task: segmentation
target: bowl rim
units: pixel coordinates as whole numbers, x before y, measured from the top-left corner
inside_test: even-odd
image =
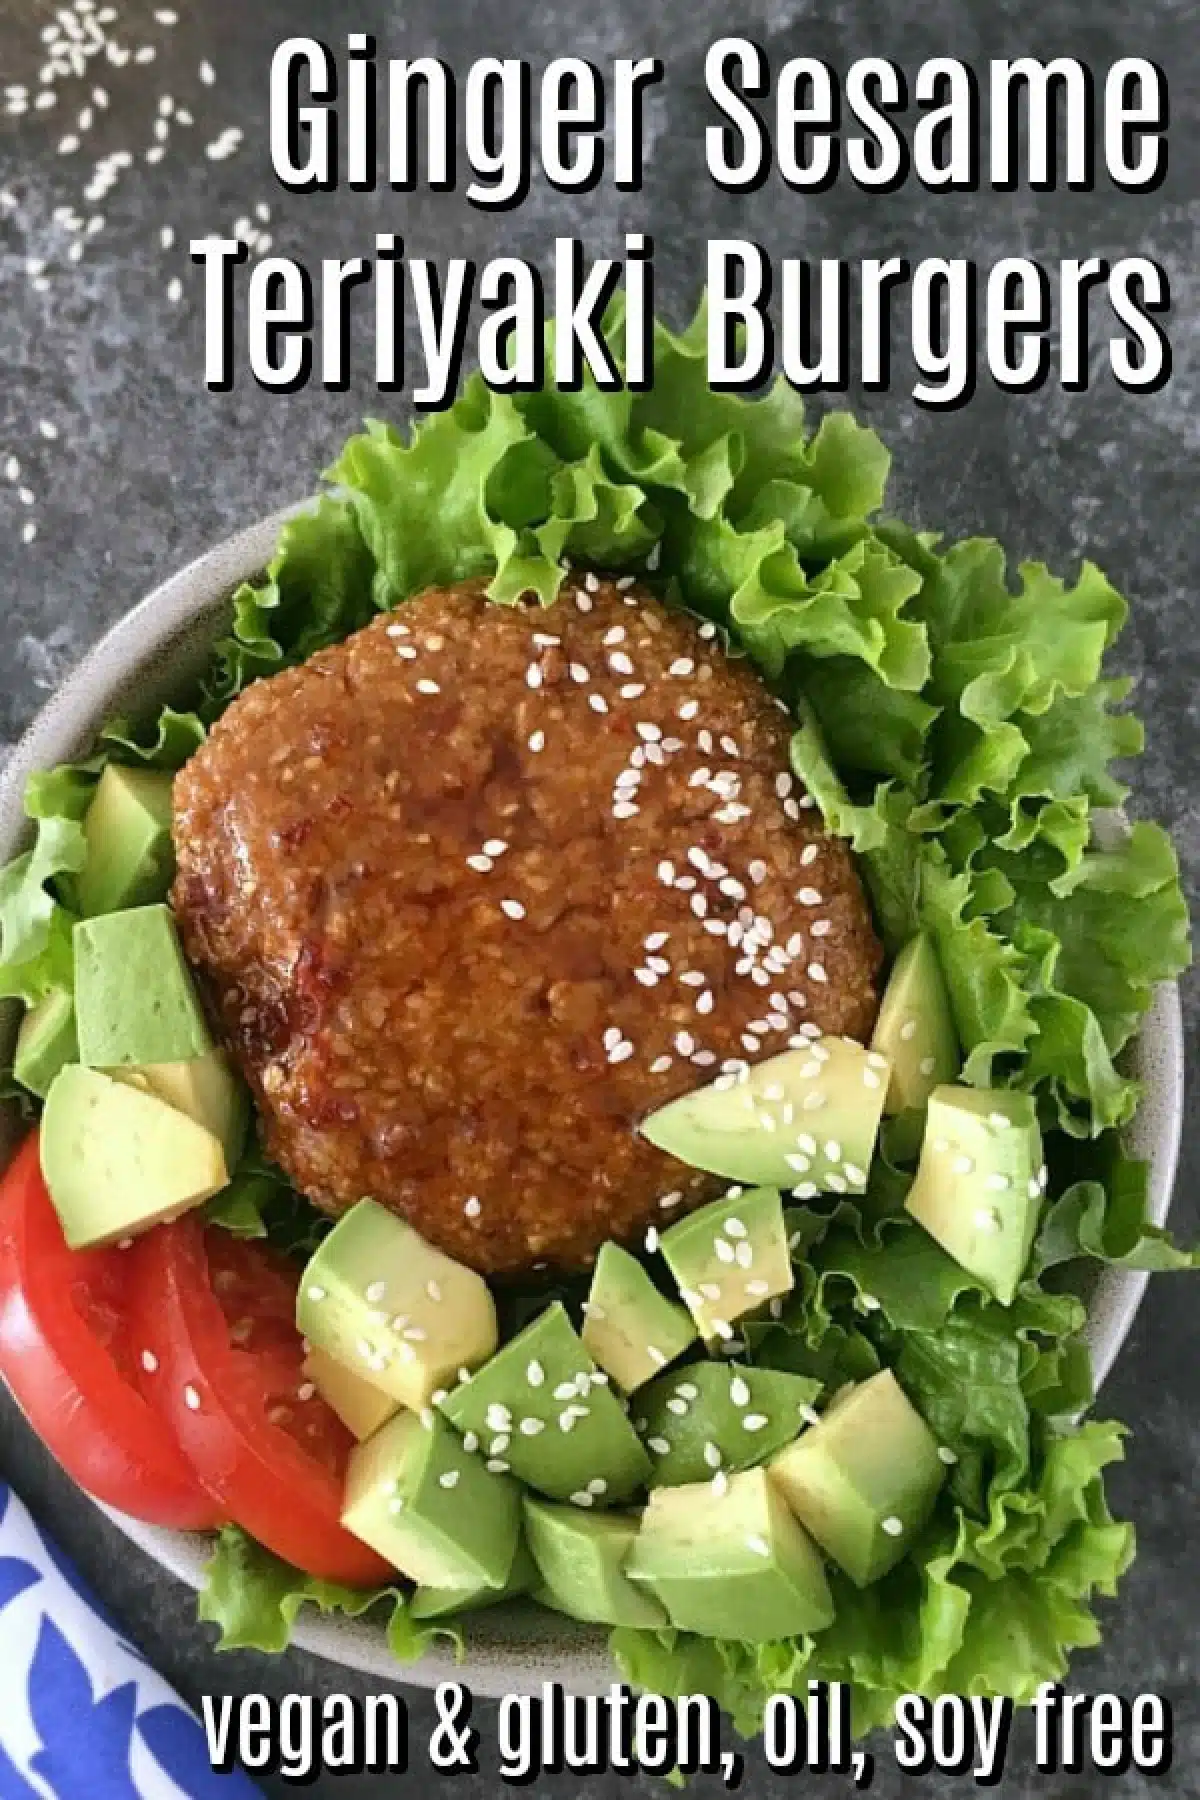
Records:
[[[17,852],[27,828],[21,801],[27,774],[83,754],[133,676],[169,655],[205,614],[215,614],[240,583],[262,573],[274,552],[281,525],[299,509],[291,506],[267,516],[208,549],[157,586],[109,628],[46,701],[0,770],[0,866]],[[560,1681],[571,1693],[605,1692],[615,1677],[605,1632],[517,1603],[471,1619],[463,1663],[437,1642],[418,1663],[400,1666],[390,1654],[379,1622],[300,1614],[292,1642],[333,1662],[381,1678],[427,1688],[449,1679],[466,1679],[476,1694],[490,1697],[539,1692],[544,1680]],[[1176,984],[1161,984],[1132,1049],[1136,1069],[1147,1078],[1146,1092],[1130,1133],[1134,1150],[1150,1163],[1150,1215],[1159,1226],[1167,1217],[1178,1160],[1184,1112],[1183,1018]],[[1088,1331],[1097,1390],[1109,1372],[1128,1335],[1146,1286],[1145,1272],[1104,1269],[1095,1285]],[[201,1586],[209,1541],[205,1536],[147,1525],[110,1507],[94,1502],[148,1557],[196,1590]],[[0,1141],[0,1166],[7,1155]]]

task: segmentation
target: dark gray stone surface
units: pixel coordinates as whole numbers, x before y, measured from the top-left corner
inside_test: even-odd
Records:
[[[154,45],[157,57],[62,84],[56,110],[0,118],[0,255],[0,461],[17,454],[33,505],[0,480],[3,658],[0,664],[0,755],[80,653],[151,584],[227,532],[305,491],[364,409],[404,415],[406,404],[371,394],[368,355],[360,353],[350,394],[266,397],[244,377],[227,397],[201,387],[199,278],[182,247],[190,235],[224,228],[266,200],[276,246],[306,256],[370,253],[375,230],[401,230],[412,254],[546,254],[556,232],[578,231],[595,251],[616,248],[624,229],[650,228],[657,242],[660,304],[680,322],[698,295],[706,237],[745,234],[788,254],[973,254],[984,266],[1003,254],[1155,254],[1174,279],[1175,380],[1152,399],[1129,398],[1101,375],[1090,393],[1001,397],[984,377],[973,405],[948,417],[921,413],[908,400],[905,358],[898,357],[893,393],[854,402],[897,450],[893,503],[928,526],[999,535],[1013,551],[1067,569],[1089,554],[1136,602],[1118,662],[1138,677],[1150,748],[1136,775],[1135,805],[1173,828],[1193,896],[1200,873],[1200,808],[1196,799],[1200,611],[1195,594],[1197,149],[1187,130],[1199,80],[1194,7],[1185,0],[1000,0],[901,0],[884,10],[864,0],[757,0],[735,17],[713,0],[538,0],[520,9],[449,0],[344,6],[325,0],[207,0],[167,28],[138,0],[114,27],[131,47]],[[1102,182],[1094,193],[930,196],[915,188],[872,200],[844,187],[805,199],[771,184],[751,198],[720,197],[702,172],[703,52],[712,38],[738,28],[758,36],[775,60],[813,50],[842,68],[859,53],[891,54],[910,67],[926,55],[1083,54],[1099,69],[1126,52],[1154,56],[1171,74],[1175,121],[1169,179],[1155,195],[1123,196]],[[266,150],[266,68],[277,39],[309,30],[336,44],[347,27],[377,31],[383,53],[439,53],[463,70],[473,55],[584,53],[602,64],[620,53],[664,55],[669,79],[652,113],[646,191],[572,199],[537,185],[521,212],[492,217],[455,196],[359,194],[297,198],[276,188]],[[1077,1658],[1074,1679],[1092,1690],[1161,1690],[1176,1706],[1176,1768],[1156,1790],[1200,1794],[1197,1601],[1200,1561],[1192,1535],[1200,1456],[1194,1365],[1195,1293],[1184,1280],[1157,1283],[1102,1403],[1133,1426],[1127,1465],[1112,1478],[1116,1503],[1138,1519],[1142,1554],[1107,1617],[1104,1647]],[[359,1689],[357,1679],[306,1656],[214,1658],[189,1596],[106,1526],[5,1408],[0,1411],[0,1465],[74,1554],[139,1643],[184,1693]],[[36,83],[50,3],[0,0],[0,82]],[[1017,1751],[1000,1793],[1081,1800],[1100,1788],[1086,1777],[1026,1777]],[[135,161],[106,200],[80,201],[96,155],[129,148]],[[193,113],[194,126],[174,128],[165,159],[145,163],[160,95]],[[77,264],[64,259],[72,235],[53,220],[62,205],[105,217]],[[1199,1152],[1190,1134],[1174,1214],[1181,1232],[1194,1231]],[[110,96],[75,154],[57,150],[96,81]],[[371,1799],[396,1785],[369,1777],[320,1783],[315,1791]],[[202,149],[230,124],[246,131],[239,154],[214,163]],[[785,1789],[752,1754],[747,1792],[767,1796]],[[918,1784],[882,1771],[874,1791],[887,1797],[918,1791]],[[500,1791],[487,1773],[458,1782],[464,1795]],[[1128,1775],[1104,1790],[1140,1797],[1151,1785]],[[1195,987],[1188,990],[1189,1058],[1196,1065]],[[411,1695],[417,1739],[433,1709]],[[566,1776],[538,1784],[547,1795],[577,1791]],[[832,1796],[843,1783],[815,1777],[805,1791]],[[44,288],[29,275],[28,258],[45,258]],[[592,1781],[589,1793],[617,1793],[616,1779]],[[215,85],[198,78],[203,58],[216,65]],[[39,535],[25,547],[20,528],[32,518]],[[183,279],[183,301],[167,298],[173,276]],[[59,428],[54,441],[37,434],[40,418]],[[174,227],[177,247],[161,248],[162,227]]]

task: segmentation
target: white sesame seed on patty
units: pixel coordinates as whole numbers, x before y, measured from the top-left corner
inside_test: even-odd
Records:
[[[433,695],[441,692],[440,685],[434,680],[427,678],[422,678],[416,682],[416,691],[424,695]]]
[[[521,901],[514,899],[505,899],[500,902],[501,909],[508,918],[515,920],[520,920],[526,918],[526,909]]]

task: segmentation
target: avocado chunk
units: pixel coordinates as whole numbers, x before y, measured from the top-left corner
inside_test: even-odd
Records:
[[[771,1463],[768,1474],[794,1514],[858,1587],[866,1587],[906,1556],[916,1534],[929,1517],[946,1474],[934,1436],[888,1369],[843,1392],[817,1423]]]
[[[1035,1105],[1030,1096],[1009,1090],[986,1090],[944,1085],[931,1094],[918,1171],[905,1203],[908,1211],[964,1269],[981,1281],[1003,1305],[1011,1304],[1032,1248],[1047,1180]]]
[[[174,876],[175,860],[172,842],[172,776],[168,773],[109,764],[101,775],[83,823],[87,856],[78,879],[77,895],[81,912],[85,918],[164,901]]]
[[[426,1406],[434,1394],[492,1355],[498,1340],[495,1306],[486,1284],[478,1274],[433,1247],[400,1218],[372,1200],[363,1200],[344,1215],[318,1248],[302,1275],[297,1298],[297,1326],[306,1339],[414,1411]]]
[[[640,1515],[634,1512],[587,1513],[576,1507],[539,1500],[527,1495],[524,1500],[525,1529],[540,1578],[535,1594],[541,1603],[578,1620],[605,1625],[661,1628],[669,1623],[667,1615],[649,1591],[636,1587],[624,1574],[624,1565],[638,1533]]]
[[[154,1095],[194,1120],[221,1140],[229,1170],[234,1170],[242,1154],[250,1121],[249,1093],[235,1074],[224,1052],[214,1048],[208,1055],[184,1062],[149,1064],[136,1068],[112,1069],[113,1076]]]
[[[585,1349],[626,1393],[633,1392],[680,1356],[697,1337],[687,1310],[662,1295],[643,1266],[631,1254],[610,1241],[598,1253],[581,1335]]]
[[[813,1406],[822,1384],[812,1377],[718,1362],[705,1362],[663,1376],[641,1392],[635,1407],[635,1425],[654,1459],[653,1486],[675,1486],[711,1480],[716,1470],[737,1471],[760,1464],[794,1439],[806,1420],[816,1418]]]
[[[313,1383],[325,1401],[360,1442],[370,1437],[398,1411],[400,1403],[357,1373],[337,1362],[323,1350],[313,1346],[308,1349],[303,1367],[305,1378]]]
[[[855,1193],[864,1191],[890,1077],[887,1059],[848,1038],[824,1037],[734,1073],[721,1074],[711,1085],[675,1100],[649,1116],[640,1127],[642,1135],[686,1164],[750,1184],[793,1188],[800,1199],[822,1192]]]
[[[13,1072],[17,1081],[32,1093],[44,1099],[53,1081],[64,1065],[79,1060],[74,1003],[70,994],[57,989],[26,1011],[19,1026],[14,1055]]]
[[[106,1069],[185,1061],[207,1056],[214,1046],[169,907],[153,905],[80,921],[73,932],[80,1060],[89,1067]]]
[[[75,1250],[104,1245],[176,1217],[214,1195],[229,1182],[222,1145],[214,1135],[157,1098],[80,1065],[68,1065],[59,1072],[47,1095],[40,1138],[42,1171],[69,1246]]]
[[[833,1621],[834,1611],[822,1562],[813,1544],[760,1468],[707,1483],[653,1490],[626,1567],[630,1580],[645,1584],[666,1609],[673,1627],[709,1637],[756,1643],[821,1631]]]
[[[624,1500],[645,1483],[650,1471],[649,1459],[604,1374],[591,1359],[561,1303],[554,1302],[484,1365],[440,1402],[444,1413],[471,1444],[477,1440],[490,1464],[511,1470],[525,1483],[552,1499],[573,1501],[578,1506],[610,1505]]]
[[[947,990],[932,940],[923,934],[912,938],[898,954],[882,998],[871,1047],[889,1061],[891,1071],[884,1108],[889,1115],[924,1109],[935,1087],[954,1081],[960,1070],[960,1053]]]
[[[508,1581],[516,1553],[520,1523],[520,1493],[516,1482],[489,1471],[480,1457],[469,1453],[457,1435],[434,1413],[424,1419],[403,1409],[349,1456],[342,1524],[415,1583],[442,1589],[503,1588]]]
[[[794,1281],[781,1196],[776,1188],[764,1188],[737,1190],[680,1220],[661,1237],[660,1248],[701,1333],[709,1343],[733,1338],[733,1320],[762,1308],[769,1299],[791,1292]]]
[[[519,1539],[509,1578],[503,1587],[498,1589],[480,1585],[469,1589],[422,1586],[417,1587],[409,1602],[409,1615],[415,1619],[429,1620],[488,1608],[530,1593],[538,1581],[537,1567],[524,1541]]]

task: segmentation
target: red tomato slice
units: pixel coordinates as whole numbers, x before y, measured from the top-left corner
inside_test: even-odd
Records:
[[[0,1181],[0,1370],[28,1421],[69,1474],[94,1497],[147,1522],[186,1529],[212,1529],[228,1516],[218,1502],[204,1490],[184,1456],[136,1386],[133,1351],[124,1328],[131,1265],[130,1252],[110,1249],[79,1252],[69,1249],[41,1174],[37,1133],[30,1136]]]
[[[234,1520],[280,1558],[315,1576],[353,1586],[374,1586],[395,1578],[394,1570],[340,1524],[345,1468],[354,1439],[303,1376],[303,1345],[294,1323],[298,1271],[285,1259],[256,1242],[240,1240],[192,1215],[146,1234],[131,1251],[133,1319],[138,1339],[142,1391],[166,1422],[207,1487],[219,1497]]]

